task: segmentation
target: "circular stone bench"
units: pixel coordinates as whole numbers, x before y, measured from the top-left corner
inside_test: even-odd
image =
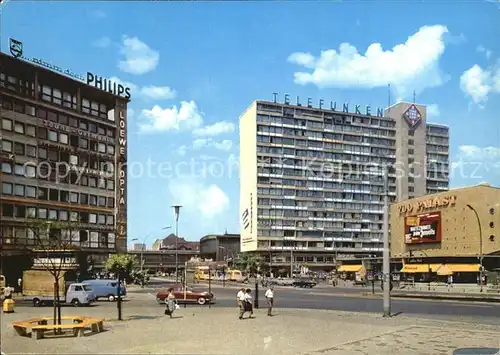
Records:
[[[75,316],[66,316],[61,317],[61,321],[71,321],[71,323],[55,324],[49,324],[53,322],[53,317],[45,317],[29,319],[29,320],[16,321],[12,323],[12,325],[19,336],[31,336],[32,339],[43,339],[46,332],[52,331],[54,336],[61,335],[66,335],[64,330],[71,330],[74,336],[80,337],[85,336],[85,330],[90,329],[92,333],[98,333],[103,331],[103,327],[104,319],[102,318],[85,317]]]

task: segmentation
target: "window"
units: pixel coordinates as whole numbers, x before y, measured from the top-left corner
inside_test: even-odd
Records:
[[[101,214],[99,214],[98,217],[98,224],[104,225],[106,222],[106,216]]]
[[[92,187],[97,187],[97,181],[95,177],[90,177],[89,180],[89,186]]]
[[[71,93],[63,92],[63,106],[77,110],[76,109],[76,95],[72,95]]]
[[[42,127],[38,127],[37,134],[39,139],[47,139],[47,134],[48,136],[47,129]]]
[[[57,220],[58,218],[58,211],[56,210],[49,210],[48,213],[48,219],[51,220]]]
[[[54,103],[60,105],[62,105],[62,94],[60,90],[55,88],[53,88],[53,98],[52,98]]]
[[[30,105],[26,104],[25,109],[26,111],[25,112],[26,114],[31,116],[35,116],[35,107],[34,107]]]
[[[35,178],[36,176],[36,167],[32,165],[26,165],[25,168],[25,176],[29,178]]]
[[[69,192],[64,190],[60,190],[60,197],[59,201],[62,202],[68,203],[70,202],[69,199]]]
[[[60,133],[59,136],[59,142],[63,144],[68,144],[68,135],[66,134]]]
[[[107,136],[112,138],[115,137],[115,130],[112,128],[107,128],[106,132]]]
[[[15,207],[15,217],[25,218],[26,212],[26,207],[24,206],[19,206],[19,205]]]
[[[36,155],[37,147],[32,145],[28,145],[30,144],[26,145],[26,155],[30,157],[36,157]]]
[[[36,187],[32,186],[26,186],[25,191],[25,196],[31,198],[36,198]]]
[[[414,139],[409,139],[408,142],[409,145],[414,145]]]
[[[68,220],[68,212],[64,210],[60,210],[62,211],[59,211],[59,220],[66,221]]]
[[[89,131],[92,133],[97,133],[97,125],[94,123],[89,123]]]
[[[84,121],[80,121],[79,123],[79,127],[82,131],[83,130],[87,131],[88,129],[87,123]]]
[[[79,220],[78,213],[79,212],[70,212],[70,221],[75,222],[77,222]]]
[[[88,186],[88,177],[86,176],[82,176],[80,180],[80,185],[84,186]]]
[[[26,126],[26,135],[32,137],[36,137],[36,126],[27,124],[29,125]]]
[[[88,140],[83,138],[79,138],[79,147],[84,149],[88,149]]]
[[[13,191],[13,185],[10,183],[2,183],[2,193],[8,195],[12,195]]]
[[[47,150],[44,148],[38,148],[38,157],[41,159],[47,159]]]
[[[115,152],[115,147],[112,145],[107,145],[107,153],[113,155]]]
[[[87,205],[88,203],[88,194],[85,194],[81,193],[80,196],[80,204],[82,204]]]
[[[97,205],[97,196],[93,195],[90,195],[89,198],[89,204],[94,206]]]
[[[24,155],[25,153],[25,145],[21,143],[17,142],[15,142],[14,145],[14,153],[18,155]]]
[[[409,149],[408,150],[408,155],[413,155],[414,154],[414,150],[415,149],[411,148]]]
[[[12,152],[12,142],[6,140],[2,140],[2,150],[6,152]]]
[[[20,113],[24,113],[24,104],[20,102],[14,101],[14,111]]]
[[[14,215],[14,206],[9,204],[3,204],[2,209],[2,216],[7,217],[13,217]]]
[[[2,173],[11,174],[12,174],[12,165],[10,163],[6,162],[2,162]]]
[[[112,215],[107,215],[106,218],[107,219],[106,222],[107,225],[113,225],[114,223],[114,216]]]
[[[107,207],[112,208],[116,207],[115,206],[115,199],[110,197],[108,197],[107,200]]]
[[[104,189],[106,188],[106,180],[103,178],[99,178],[98,182],[99,184],[99,188]]]
[[[26,210],[26,217],[29,218],[36,218],[36,208],[34,207],[27,207]]]
[[[58,121],[60,124],[67,125],[69,124],[69,120],[68,116],[61,114],[58,115],[59,120]]]
[[[49,200],[52,201],[59,201],[59,190],[54,189],[50,189],[49,194]]]
[[[37,117],[41,118],[42,119],[47,119],[47,111],[41,108],[38,108],[36,114],[37,112]]]
[[[106,153],[106,145],[103,143],[99,143],[98,146],[98,152],[102,153]]]
[[[58,161],[59,159],[58,155],[58,151],[54,149],[49,149],[48,152],[48,159],[52,161]]]
[[[106,206],[106,198],[102,196],[99,196],[98,199],[98,205],[104,207]]]
[[[97,218],[96,214],[90,213],[89,216],[89,223],[95,224],[97,222]]]
[[[47,188],[39,187],[38,190],[38,199],[43,200],[47,200],[48,198],[48,190]]]
[[[102,126],[98,126],[98,134],[103,135],[107,134],[106,133],[106,128]]]
[[[14,168],[14,172],[16,175],[20,175],[21,176],[25,175],[25,170],[23,165],[19,164],[15,164]]]
[[[2,128],[3,130],[12,131],[12,121],[8,119],[4,119],[6,118],[2,119]]]
[[[78,120],[76,118],[72,117],[70,117],[69,120],[69,124],[71,127],[78,128]]]
[[[23,134],[25,133],[25,127],[23,123],[16,122],[14,126],[14,130],[16,133]]]
[[[14,188],[14,194],[17,196],[23,196],[24,198],[25,190],[25,186],[23,185],[18,185],[16,184]]]
[[[70,203],[78,203],[78,193],[72,192],[70,194]]]
[[[47,119],[53,122],[58,122],[57,115],[55,112],[49,111],[47,113]]]
[[[97,152],[98,148],[98,143],[94,141],[91,140],[90,143],[90,150],[95,151],[93,152]]]
[[[56,142],[58,141],[58,137],[57,132],[51,131],[49,129],[48,134],[48,139],[51,141]]]
[[[47,210],[44,208],[39,208],[38,211],[38,218],[43,219],[47,219]]]
[[[107,189],[110,190],[114,190],[114,181],[112,180],[107,180]]]
[[[90,113],[90,101],[88,99],[82,98],[81,104],[81,108],[82,112],[86,113]]]

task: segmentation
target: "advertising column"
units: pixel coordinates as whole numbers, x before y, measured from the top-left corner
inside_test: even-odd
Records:
[[[127,124],[126,105],[121,101],[117,101],[115,115],[116,122],[118,123],[117,132],[117,145],[116,150],[117,154],[116,175],[116,200],[116,231],[117,235],[116,246],[118,252],[126,252],[127,248]]]

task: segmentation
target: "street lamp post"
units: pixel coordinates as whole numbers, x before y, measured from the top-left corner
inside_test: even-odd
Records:
[[[174,206],[170,206],[174,209],[175,223],[175,233],[176,237],[175,242],[175,271],[176,283],[178,283],[178,256],[178,237],[179,239],[178,232],[178,224],[179,216],[181,205],[172,205]]]
[[[483,292],[483,250],[482,229],[481,222],[477,211],[470,204],[466,204],[468,208],[473,211],[476,217],[479,229],[479,254],[480,268],[479,273],[480,291]]]
[[[391,282],[390,277],[390,260],[389,237],[389,223],[388,219],[389,211],[389,204],[388,200],[389,192],[389,186],[388,167],[384,167],[384,191],[383,226],[383,294],[383,313],[384,317],[391,317],[390,286]]]
[[[144,256],[144,251],[146,248],[146,242],[147,238],[152,234],[150,233],[148,233],[143,239],[141,246],[141,250],[140,257],[141,266],[140,271],[141,269],[141,274],[143,274]],[[162,230],[170,229],[172,227],[170,226],[166,226],[168,227],[163,227]],[[136,238],[134,238],[130,240],[133,241],[137,241],[140,239]]]

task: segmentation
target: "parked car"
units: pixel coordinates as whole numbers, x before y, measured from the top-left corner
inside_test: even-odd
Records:
[[[215,296],[207,291],[200,289],[194,289],[187,286],[185,293],[183,285],[172,286],[178,304],[191,303],[196,303],[200,305],[204,305],[208,303],[213,303],[215,300]],[[159,304],[164,303],[166,298],[168,294],[168,289],[163,289],[158,291],[156,295],[156,299]]]
[[[293,285],[294,287],[307,288],[311,288],[317,285],[317,283],[310,279],[297,279],[293,281]]]
[[[81,282],[85,284],[90,285],[94,294],[97,299],[101,298],[105,298],[111,302],[115,301],[118,295],[117,288],[118,280],[100,279],[90,279]],[[121,283],[120,290],[122,300],[126,295],[126,287]]]

